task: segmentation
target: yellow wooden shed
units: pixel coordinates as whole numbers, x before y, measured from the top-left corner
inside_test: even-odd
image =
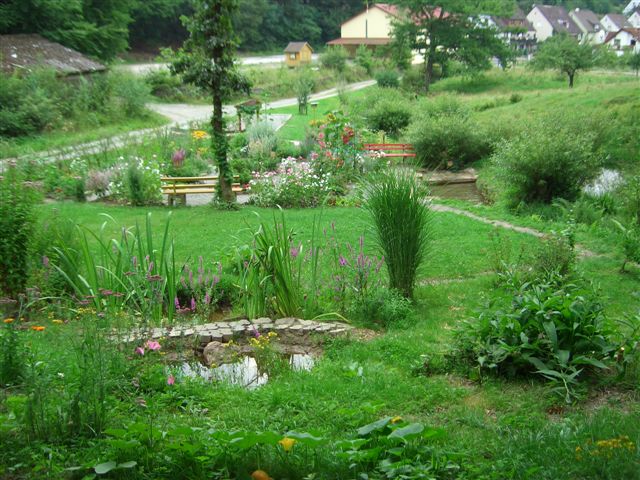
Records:
[[[285,62],[291,68],[311,63],[313,50],[311,46],[306,42],[290,42],[284,50]]]

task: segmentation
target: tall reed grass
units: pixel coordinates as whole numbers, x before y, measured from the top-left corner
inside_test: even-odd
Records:
[[[427,186],[420,180],[413,169],[402,168],[382,172],[369,178],[364,184],[365,201],[364,206],[370,214],[375,232],[378,246],[384,256],[389,276],[390,287],[399,290],[406,298],[412,298],[419,269],[424,262],[430,239],[430,223],[432,217],[427,198],[429,191]]]

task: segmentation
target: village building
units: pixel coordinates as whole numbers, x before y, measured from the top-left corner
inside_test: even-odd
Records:
[[[382,3],[376,3],[366,8],[367,9],[341,24],[341,37],[328,42],[327,45],[339,45],[345,48],[351,57],[354,57],[357,49],[361,46],[374,50],[382,46],[388,45],[391,41],[392,33],[392,23],[394,19],[398,17],[398,6]]]
[[[481,16],[481,20],[488,26],[495,28],[499,31],[498,36],[514,49],[520,56],[528,56],[535,50],[537,43],[536,32],[532,24],[527,19],[525,14],[519,7],[511,17]]]
[[[640,9],[640,0],[631,0],[628,4],[623,11],[624,15],[630,16],[635,10]]]
[[[628,22],[635,28],[640,28],[640,7],[639,7],[634,10],[630,16],[629,15]]]
[[[623,14],[615,14],[609,13],[602,17],[600,21],[602,25],[606,32],[617,32],[624,28],[633,28],[633,26]]]
[[[290,42],[284,50],[285,60],[286,65],[292,68],[297,67],[311,63],[313,51],[312,47],[306,42]]]
[[[534,5],[532,10],[528,13],[526,18],[533,26],[536,32],[537,41],[542,42],[554,35],[561,34],[567,34],[577,38],[581,35],[581,30],[572,19],[564,8],[555,6],[541,5]]]
[[[38,35],[32,34],[0,35],[0,68],[5,75],[23,71],[30,71],[37,68],[52,68],[61,76],[73,76],[90,74],[105,71],[106,67],[76,51],[55,42],[50,41]]]
[[[636,28],[624,28],[616,32],[610,32],[605,40],[605,44],[615,51],[617,55],[621,56],[626,52],[640,53],[640,29]]]
[[[607,33],[602,26],[598,17],[592,10],[577,8],[570,11],[569,15],[581,31],[579,38],[581,43],[590,44],[603,44]]]

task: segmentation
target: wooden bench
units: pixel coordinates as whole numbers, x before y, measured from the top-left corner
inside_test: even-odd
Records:
[[[409,144],[395,144],[378,143],[374,144],[364,144],[364,150],[367,152],[380,152],[382,157],[387,158],[415,158],[416,156],[413,145]]]
[[[215,194],[218,188],[219,176],[186,177],[161,177],[161,187],[162,193],[168,195],[168,205],[173,206],[176,200],[180,198],[180,203],[186,204],[186,195],[199,194]],[[235,176],[232,185],[232,190],[235,194],[245,192],[249,190],[248,185],[242,185],[239,181],[239,177]]]

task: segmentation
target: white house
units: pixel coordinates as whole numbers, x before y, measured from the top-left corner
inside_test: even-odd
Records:
[[[635,10],[639,8],[640,8],[640,0],[631,0],[628,5],[627,5],[623,11],[624,15],[629,15]]]
[[[640,7],[636,8],[628,19],[629,23],[635,28],[640,28]]]
[[[615,32],[608,33],[605,43],[607,45],[615,51],[617,55],[622,56],[627,50],[636,53],[640,53],[640,29],[632,28],[625,28]]]
[[[625,16],[621,14],[610,14],[605,15],[600,21],[604,29],[608,32],[617,32],[624,28],[633,28]]]
[[[597,15],[590,10],[577,8],[568,13],[571,18],[582,32],[579,36],[581,43],[596,44],[600,44],[604,43],[606,33],[603,28]]]
[[[576,37],[580,37],[581,30],[571,18],[563,7],[540,5],[534,5],[533,8],[526,17],[528,21],[532,24],[535,30],[538,41],[542,42],[554,35],[564,33]]]

